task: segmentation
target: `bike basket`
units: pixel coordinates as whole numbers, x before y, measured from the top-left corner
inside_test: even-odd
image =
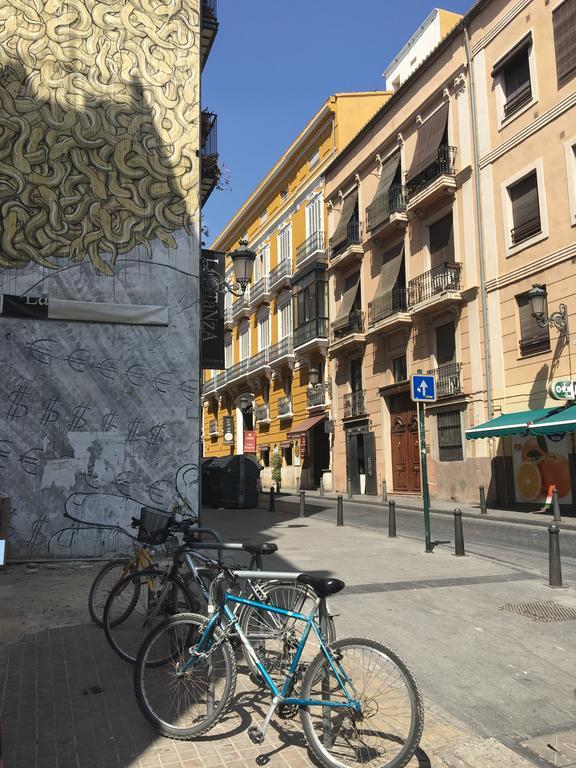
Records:
[[[145,507],[141,507],[140,521],[137,538],[139,542],[151,545],[157,545],[164,544],[167,540],[169,533],[169,526],[172,519],[172,514],[161,510]]]

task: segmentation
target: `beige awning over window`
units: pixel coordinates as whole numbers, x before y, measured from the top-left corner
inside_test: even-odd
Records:
[[[449,105],[445,103],[427,120],[421,125],[418,131],[416,146],[414,155],[409,169],[407,175],[407,181],[410,181],[427,168],[437,159],[439,149],[447,124]]]
[[[504,68],[510,64],[517,55],[532,45],[532,34],[530,33],[520,41],[501,59],[493,67],[491,74],[492,77],[496,77]]]
[[[373,202],[382,197],[387,196],[390,188],[396,175],[400,162],[400,152],[395,152],[383,165],[381,174],[377,190],[373,200]]]
[[[382,307],[388,307],[392,302],[392,293],[398,278],[402,264],[402,260],[404,255],[404,243],[402,241],[384,254],[382,268],[379,283],[373,301]]]
[[[349,318],[359,287],[359,272],[356,279],[352,285],[345,290],[338,312],[332,326],[333,330],[338,330],[346,326],[349,322]]]
[[[355,212],[358,200],[358,193],[356,189],[346,197],[343,202],[342,211],[338,224],[334,233],[330,239],[330,244],[333,249],[342,243],[347,239],[348,226]]]

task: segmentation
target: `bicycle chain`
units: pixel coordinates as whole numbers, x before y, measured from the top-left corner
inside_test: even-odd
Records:
[[[213,644],[208,651],[204,652],[198,652],[194,650],[195,646],[189,647],[189,653],[193,654],[200,659],[207,658],[213,654],[219,646],[223,644],[225,640],[227,640],[232,631],[234,625],[231,623],[223,630],[221,630],[221,634],[220,638],[216,639]]]

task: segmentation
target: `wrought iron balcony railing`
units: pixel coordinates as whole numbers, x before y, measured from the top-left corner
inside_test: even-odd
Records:
[[[217,381],[217,376],[214,376],[204,381],[202,387],[204,393],[208,393],[216,391]]]
[[[309,388],[307,392],[307,407],[310,408],[326,405],[329,401],[330,392],[330,388],[329,384],[325,382],[313,388]]]
[[[228,378],[228,373],[229,372],[225,371],[221,373],[216,377],[216,385],[217,389],[219,389],[225,386],[227,382]]]
[[[406,188],[402,185],[392,185],[387,194],[382,195],[371,203],[366,209],[366,221],[368,230],[372,231],[388,220],[392,214],[406,211]]]
[[[218,22],[217,15],[216,0],[202,0],[201,5],[201,29],[200,54],[201,68],[203,68],[209,55],[212,45],[218,29]]]
[[[293,355],[293,341],[291,336],[286,337],[270,347],[270,351],[269,358],[271,362],[273,362],[288,355]]]
[[[373,326],[380,321],[406,310],[408,305],[407,296],[408,292],[405,288],[395,287],[390,296],[386,298],[376,298],[368,304],[368,326]]]
[[[448,263],[446,262],[434,267],[430,270],[409,281],[408,288],[408,296],[409,306],[413,306],[418,303],[430,298],[447,290],[459,291],[461,288],[461,263]]]
[[[349,246],[361,243],[361,225],[359,221],[353,220],[348,223],[347,228],[346,239],[333,246],[331,238],[330,245],[330,259],[334,258],[345,251]]]
[[[250,291],[251,301],[254,302],[261,298],[263,296],[269,293],[270,287],[268,274],[257,281],[253,286]]]
[[[278,282],[283,278],[292,276],[292,264],[291,259],[285,259],[270,271],[269,280],[270,287],[274,286]]]
[[[202,156],[218,154],[217,145],[217,115],[207,110],[202,110],[201,115],[201,154]]]
[[[541,222],[539,214],[538,216],[531,219],[516,227],[511,229],[511,237],[512,245],[515,245],[527,239],[528,239],[541,232]]]
[[[291,398],[287,397],[283,397],[278,400],[278,410],[279,416],[288,416],[292,414],[292,409]]]
[[[336,329],[332,328],[332,341],[335,342],[343,338],[352,334],[360,334],[364,333],[365,326],[364,323],[364,312],[360,310],[352,310],[349,315],[347,324]]]
[[[260,405],[256,407],[256,421],[259,422],[267,421],[269,419],[268,412],[268,407],[265,403],[264,405]]]
[[[209,433],[212,437],[212,435],[217,435],[218,433],[218,424],[216,420],[211,420],[209,423]]]
[[[434,375],[436,382],[437,397],[440,398],[461,394],[462,390],[461,373],[462,367],[461,363],[454,362],[442,365],[437,368],[428,371],[428,375]]]
[[[328,340],[328,318],[314,318],[314,319],[304,323],[295,328],[293,332],[293,339],[294,347],[297,347],[316,339]]]
[[[312,254],[318,251],[325,251],[324,231],[317,231],[311,235],[302,243],[296,248],[296,260],[297,264],[301,263]]]
[[[365,398],[365,391],[359,390],[344,395],[343,400],[343,412],[344,418],[363,415],[366,413]]]
[[[232,315],[235,316],[241,311],[248,308],[250,304],[251,298],[251,294],[250,287],[248,287],[245,293],[241,296],[235,299],[232,306]]]
[[[229,382],[244,375],[248,372],[249,366],[249,359],[245,359],[234,365],[226,371],[227,377],[227,382]]]
[[[228,323],[232,322],[233,312],[232,306],[228,306],[230,307],[225,307],[224,312],[224,323]]]
[[[454,176],[456,172],[455,169],[456,147],[445,145],[441,145],[438,150],[437,159],[420,173],[406,184],[406,188],[409,198],[413,196],[429,185],[438,178],[444,175]]]
[[[265,348],[249,359],[249,370],[253,371],[264,366],[268,365],[270,357],[269,354],[269,348]]]

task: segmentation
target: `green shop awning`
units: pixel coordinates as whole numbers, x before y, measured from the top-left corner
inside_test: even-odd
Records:
[[[475,439],[493,437],[499,437],[507,435],[524,434],[535,432],[535,425],[558,412],[559,406],[551,408],[540,409],[504,414],[494,418],[489,421],[466,430],[466,438],[470,440]]]
[[[530,428],[530,432],[537,435],[560,434],[576,431],[576,405],[571,405],[564,409],[551,414],[544,420],[534,424]]]

